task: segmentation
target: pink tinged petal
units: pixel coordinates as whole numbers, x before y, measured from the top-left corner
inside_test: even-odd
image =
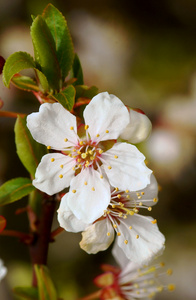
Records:
[[[63,190],[65,188],[69,186],[71,180],[74,176],[75,171],[72,169],[75,165],[75,161],[71,158],[68,156],[64,155],[60,153],[50,153],[52,154],[47,154],[42,157],[41,161],[36,170],[35,177],[33,181],[33,185],[38,189],[48,194],[48,195],[52,195]]]
[[[126,107],[120,99],[113,95],[110,95],[106,92],[96,95],[86,107],[84,111],[84,115],[85,123],[89,126],[88,131],[90,134],[92,140],[102,141],[107,140],[113,139],[117,139],[129,122],[129,113]]]
[[[103,219],[105,220],[98,221],[88,227],[82,234],[82,239],[80,243],[80,247],[88,253],[91,254],[96,254],[97,252],[106,250],[110,245],[112,242],[114,238],[114,230],[112,226],[110,221],[107,219]]]
[[[130,109],[129,116],[130,116],[130,120],[129,123],[122,133],[121,132],[120,138],[121,138],[128,141],[128,142],[136,144],[137,143],[139,143],[145,140],[149,135],[152,129],[152,124],[148,117],[144,114],[138,112],[132,109]]]
[[[68,194],[66,194],[66,195],[62,197],[60,205],[58,211],[58,216],[57,216],[59,224],[63,228],[67,231],[72,232],[77,232],[84,231],[87,227],[88,225],[83,222],[82,221],[77,219],[73,213],[72,213],[67,204],[67,200]]]
[[[131,199],[133,199],[142,203],[146,206],[151,206],[155,205],[158,201],[158,184],[154,175],[152,174],[151,173],[150,180],[150,184],[147,185],[146,188],[143,189],[138,191],[137,193],[135,192],[130,192],[129,194]]]
[[[108,205],[110,201],[110,186],[108,182],[105,178],[101,178],[99,172],[89,167],[82,170],[80,174],[73,178],[70,185],[70,189],[69,196],[67,201],[68,205],[76,217],[80,219],[89,224],[92,223],[100,217],[102,216]]]
[[[121,236],[117,237],[117,242],[124,252],[129,259],[141,265],[143,264],[147,264],[153,259],[155,255],[159,255],[163,252],[164,248],[165,239],[164,235],[160,232],[156,223],[151,223],[155,221],[153,218],[139,215],[136,214],[124,220],[122,220],[119,226],[121,234]]]
[[[74,146],[72,144],[77,144],[77,140],[78,142],[76,131],[77,133],[76,117],[64,108],[61,104],[57,103],[45,103],[40,106],[39,112],[30,114],[27,118],[27,126],[31,133],[34,139],[38,142],[57,150],[62,150],[66,147]]]
[[[122,190],[126,190],[127,189],[133,191],[137,191],[142,189],[146,187],[150,182],[150,176],[152,172],[144,163],[145,157],[135,146],[130,144],[124,143],[117,143],[110,149],[102,154],[102,158],[106,161],[103,164],[105,171],[112,186],[117,187]]]

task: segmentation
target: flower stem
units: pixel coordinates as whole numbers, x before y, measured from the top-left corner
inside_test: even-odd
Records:
[[[43,199],[40,218],[39,221],[36,232],[34,232],[34,240],[32,244],[30,244],[29,248],[32,264],[46,265],[47,263],[49,244],[51,241],[51,229],[53,218],[55,212],[56,206],[56,202],[53,196],[52,198]],[[34,270],[33,272],[33,277],[32,284],[33,286],[37,286],[37,281],[36,276]]]
[[[87,300],[100,299],[101,294],[101,290],[99,290],[85,297],[78,299],[81,300]]]
[[[58,227],[58,228],[51,232],[51,240],[52,240],[59,234],[64,231],[64,229],[60,227]]]
[[[25,114],[24,114],[16,112],[2,111],[0,111],[0,116],[2,117],[6,117],[17,118],[19,114],[21,117],[25,117],[27,115]]]

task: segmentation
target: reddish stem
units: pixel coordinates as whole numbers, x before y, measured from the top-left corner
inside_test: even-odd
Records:
[[[18,115],[22,117],[25,117],[27,115],[25,114],[14,112],[4,111],[0,111],[0,116],[2,117],[6,117],[17,118],[18,116]]]
[[[55,212],[56,206],[56,201],[52,197],[46,200],[43,200],[41,213],[39,223],[37,228],[37,232],[34,233],[34,241],[29,247],[32,264],[39,264],[46,265],[47,263],[49,244],[51,241],[51,229],[53,218]],[[32,281],[33,286],[37,286],[37,281],[36,276],[34,270],[33,272],[33,283]]]
[[[26,243],[30,243],[30,242],[32,239],[32,235],[30,234],[26,234],[18,231],[12,230],[3,230],[0,234],[1,235],[14,237],[19,238],[22,242]]]
[[[64,229],[60,227],[58,227],[58,228],[51,232],[51,240],[52,240],[59,234],[64,231]]]
[[[101,290],[99,290],[85,297],[78,299],[81,300],[87,300],[100,299],[101,294]]]

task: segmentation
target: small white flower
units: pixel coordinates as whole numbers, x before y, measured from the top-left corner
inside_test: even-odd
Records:
[[[84,117],[86,134],[82,138],[78,136],[77,131],[76,117],[66,110],[58,103],[46,103],[41,105],[38,113],[33,113],[27,117],[27,125],[34,139],[50,148],[63,152],[61,153],[53,153],[44,155],[38,167],[33,182],[35,187],[50,195],[57,193],[69,186],[71,191],[67,200],[70,208],[78,219],[81,219],[88,223],[91,223],[102,215],[103,211],[108,205],[110,201],[110,184],[124,190],[130,187],[132,191],[144,188],[149,182],[150,175],[152,171],[146,167],[144,161],[145,157],[136,147],[127,143],[113,143],[113,146],[109,150],[104,148],[104,142],[111,140],[116,140],[129,123],[129,114],[127,109],[123,103],[116,97],[105,92],[101,93],[94,97],[84,110]]]
[[[0,258],[0,281],[5,277],[7,273],[7,269],[4,265],[2,260]]]
[[[155,264],[148,266],[141,266],[131,261],[127,260],[122,251],[116,244],[114,248],[113,254],[120,266],[120,269],[109,265],[103,265],[102,268],[104,273],[98,276],[94,279],[94,283],[101,289],[99,292],[99,299],[106,300],[125,300],[148,299],[152,299],[157,293],[162,291],[165,289],[172,291],[176,288],[174,284],[163,285],[160,280],[161,275],[172,275],[172,270],[163,271],[164,263],[160,263],[156,262]],[[88,299],[94,299],[93,297]]]
[[[82,231],[82,239],[80,243],[81,248],[88,253],[96,253],[107,249],[114,239],[115,233],[116,232],[118,244],[128,258],[137,263],[149,263],[154,256],[159,254],[163,251],[165,239],[163,235],[158,228],[156,219],[149,217],[140,215],[139,212],[141,208],[145,208],[151,211],[153,205],[157,203],[158,186],[155,177],[151,174],[151,183],[145,188],[138,192],[122,191],[117,188],[113,189],[111,193],[111,200],[103,215],[92,224],[88,225],[88,222],[84,222],[78,219],[71,211],[68,204],[69,193],[62,198],[58,213],[58,220],[61,227],[68,231],[77,232]]]
[[[129,142],[134,144],[139,143],[143,141],[149,136],[152,129],[152,124],[148,117],[141,111],[140,110],[138,111],[133,109],[129,109],[129,115],[130,119],[129,123],[120,136],[120,138],[128,141]]]

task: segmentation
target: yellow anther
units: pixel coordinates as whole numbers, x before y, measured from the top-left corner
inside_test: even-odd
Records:
[[[168,287],[169,292],[170,291],[174,291],[175,289],[175,285],[173,284],[169,284]]]
[[[136,239],[140,238],[139,237],[139,235],[136,235]]]
[[[119,217],[122,217],[123,215],[123,213],[121,211],[119,214]]]
[[[115,208],[117,206],[114,204],[113,203],[112,208]]]
[[[110,214],[110,211],[108,209],[107,214]]]
[[[67,155],[70,157],[72,157],[72,154],[70,153]]]
[[[76,156],[74,155],[71,157],[76,158]]]
[[[82,164],[80,164],[79,163],[78,168],[82,168]]]
[[[96,157],[92,156],[91,155],[90,160],[94,160],[95,158]]]
[[[103,175],[100,175],[100,178],[103,179]]]
[[[159,286],[158,288],[157,286],[157,291],[160,292],[164,291],[163,290],[163,286]]]
[[[89,127],[89,125],[85,125],[85,129],[86,131]]]
[[[119,157],[116,155],[114,155],[114,158],[117,159]]]
[[[139,196],[140,196],[140,193],[137,192],[136,195]]]
[[[129,226],[130,231],[132,228],[132,226]]]
[[[72,170],[75,171],[75,167],[72,167]]]
[[[94,153],[92,152],[94,151],[90,150],[87,152],[91,155]]]
[[[87,156],[87,154],[86,153],[82,153],[81,156],[84,160]]]
[[[133,211],[137,214],[139,211],[137,208],[134,208]]]
[[[127,244],[128,244],[128,240],[125,240],[124,243]]]
[[[139,288],[139,284],[134,284],[135,289],[136,288]]]
[[[134,211],[130,211],[129,213],[132,217],[134,215]]]
[[[130,195],[126,195],[126,198],[129,199],[130,197]]]
[[[76,160],[79,162],[81,162],[81,159],[79,158]]]
[[[173,270],[172,269],[168,269],[167,271],[167,275],[172,275],[173,274]]]
[[[82,145],[85,143],[82,141],[80,141],[79,144]]]
[[[104,131],[107,133],[109,133],[109,130]]]
[[[114,226],[112,227],[117,228],[117,225],[115,224],[112,225]]]
[[[146,192],[141,192],[141,195],[144,195],[145,193]]]
[[[158,201],[157,198],[154,198],[153,201],[155,203]]]
[[[127,219],[127,215],[123,215],[125,216],[122,218]]]
[[[101,135],[97,134],[96,137],[99,137]]]
[[[115,191],[119,191],[119,188],[117,187],[116,186]]]
[[[150,222],[153,224],[156,224],[157,222],[157,220],[155,218],[154,220]]]
[[[76,152],[80,155],[82,153],[79,151]]]
[[[139,206],[142,206],[144,204],[141,202],[139,202]]]
[[[152,211],[152,207],[148,207],[148,211]]]
[[[110,166],[108,166],[109,171],[111,169],[113,168]]]
[[[69,140],[66,138],[63,140],[66,142]]]
[[[143,196],[138,196],[138,199],[141,199],[142,197]]]
[[[84,185],[87,185],[87,181],[86,182],[85,180]]]
[[[76,149],[72,149],[73,152],[76,152]]]
[[[51,158],[51,162],[54,162],[56,160],[53,158]]]
[[[63,178],[63,175],[61,174],[60,173],[59,178]]]
[[[163,267],[165,266],[165,263],[164,262],[160,262],[160,266]]]
[[[110,232],[107,232],[107,236],[110,236]]]
[[[95,188],[93,187],[90,189],[93,191],[95,191]]]
[[[73,191],[72,189],[72,193],[76,193],[76,192],[75,188]]]
[[[121,194],[119,194],[117,196],[119,200],[121,198]]]
[[[117,236],[121,236],[121,233],[119,232],[118,231]]]
[[[141,291],[136,291],[136,295],[137,293],[139,296],[140,292]]]
[[[125,192],[128,193],[129,193],[129,190],[127,188]]]
[[[51,146],[47,146],[47,149],[51,149]]]
[[[71,125],[70,130],[74,130],[74,127],[72,126]]]
[[[101,148],[99,151],[99,154],[102,154],[103,152],[103,150]]]
[[[60,168],[63,168],[63,165],[60,165]]]

